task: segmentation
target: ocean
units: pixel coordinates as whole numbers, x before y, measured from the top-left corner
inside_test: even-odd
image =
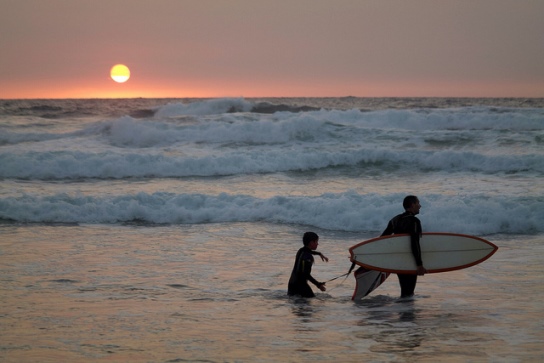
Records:
[[[0,362],[404,362],[540,362],[544,360],[544,222],[544,99],[376,98],[334,98],[112,99],[0,100]],[[351,300],[356,280],[350,275],[327,282],[327,292],[316,291],[316,299],[287,298],[287,283],[304,231],[319,233],[319,248],[330,260],[316,259],[312,275],[322,282],[344,275],[350,267],[348,247],[381,234],[389,219],[402,211],[402,199],[408,194],[418,195],[422,206],[419,217],[425,232],[453,232],[483,237],[500,247],[489,260],[467,269],[419,277],[414,299],[399,299],[400,290],[395,275],[360,302]]]

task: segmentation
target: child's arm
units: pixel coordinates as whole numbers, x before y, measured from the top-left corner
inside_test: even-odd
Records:
[[[330,260],[327,257],[320,252],[316,251],[314,251],[310,252],[314,255],[319,255],[321,257],[322,261],[328,262]]]

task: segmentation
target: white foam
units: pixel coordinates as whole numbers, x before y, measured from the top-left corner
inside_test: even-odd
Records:
[[[320,174],[330,178],[309,196],[286,196],[266,186],[266,178],[259,179],[254,196],[236,194],[214,195],[226,189],[216,188],[209,195],[190,190],[185,194],[129,194],[130,188],[116,190],[112,197],[63,195],[56,190],[48,197],[33,195],[12,199],[14,192],[1,199],[2,218],[23,221],[47,222],[110,223],[139,219],[151,223],[200,223],[230,221],[264,221],[307,224],[325,228],[351,231],[380,230],[385,220],[397,212],[395,207],[403,196],[389,193],[394,189],[370,187],[371,192],[381,194],[359,194],[366,188],[365,181],[376,184],[409,176],[415,185],[432,185],[432,195],[416,192],[427,200],[425,224],[428,230],[443,231],[448,229],[475,233],[532,233],[542,231],[542,191],[529,185],[544,175],[544,150],[543,146],[544,113],[542,109],[497,109],[486,107],[474,107],[455,109],[411,109],[364,112],[358,109],[263,113],[252,112],[255,103],[241,99],[215,99],[184,104],[179,103],[160,106],[146,118],[123,117],[99,120],[56,119],[29,126],[14,117],[8,125],[0,126],[0,178],[14,181],[27,180],[38,184],[42,181],[95,183],[99,180],[145,178],[146,182],[162,178],[191,178],[227,176],[243,179],[248,175],[269,174],[288,179],[284,185],[312,185],[312,180],[322,181]],[[332,194],[319,194],[338,179],[341,186]],[[273,198],[255,198],[260,188]],[[358,186],[350,187],[350,181],[361,178]],[[519,178],[523,187],[511,187]],[[353,187],[357,192],[343,192]],[[527,188],[527,199],[521,198]]]
[[[28,195],[0,199],[0,218],[26,222],[89,223],[113,223],[135,221],[150,223],[190,224],[228,222],[251,222],[264,221],[274,223],[304,224],[331,230],[381,232],[385,227],[386,221],[401,212],[398,205],[404,195],[398,194],[379,195],[375,194],[364,195],[353,192],[306,197],[277,196],[264,199],[246,195],[221,194],[217,195],[193,194],[178,194],[158,192],[152,194],[142,193],[127,195],[95,197],[91,196],[59,194],[44,197]],[[495,198],[491,200],[487,196],[455,197],[436,195],[427,195],[421,200],[425,207],[421,216],[425,231],[462,232],[467,234],[482,235],[501,233],[527,234],[544,232],[542,221],[544,217],[544,199],[525,202],[519,198]]]

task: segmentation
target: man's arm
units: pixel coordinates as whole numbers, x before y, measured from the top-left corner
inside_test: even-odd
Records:
[[[423,264],[421,256],[421,249],[419,241],[420,239],[419,234],[416,234],[412,233],[411,236],[411,245],[412,253],[415,259],[417,267],[418,266],[422,266]]]
[[[417,268],[417,275],[423,275],[426,273],[426,269],[423,267],[423,263],[421,255],[420,238],[422,232],[421,225],[418,219],[414,217],[413,220],[413,226],[410,233],[411,241],[411,247],[413,256],[414,256]]]

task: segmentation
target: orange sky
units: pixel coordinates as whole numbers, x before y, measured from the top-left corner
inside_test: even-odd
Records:
[[[294,97],[298,96],[425,97],[544,97],[544,40],[544,1],[484,0],[437,1],[433,0],[334,0],[231,0],[227,1],[197,0],[107,0],[28,0],[22,1],[0,0],[0,98],[183,97]],[[115,83],[109,76],[110,67],[118,63],[126,64],[131,69],[131,78],[124,84]]]

